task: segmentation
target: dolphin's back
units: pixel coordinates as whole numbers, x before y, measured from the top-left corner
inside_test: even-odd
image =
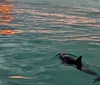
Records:
[[[86,66],[82,66],[82,69],[80,69],[84,72],[94,76],[100,76],[98,74],[87,67]]]

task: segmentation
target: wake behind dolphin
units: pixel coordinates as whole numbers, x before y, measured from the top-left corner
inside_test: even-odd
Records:
[[[96,80],[95,78],[93,83],[98,82],[96,81],[100,81],[100,76],[95,72],[86,66],[85,67],[82,63],[82,56],[80,56],[76,59],[74,58],[75,56],[71,54],[67,53],[59,53],[58,56],[59,54],[61,61],[62,59],[63,64],[65,64],[73,66],[73,65],[79,70],[91,75],[96,76],[97,76]]]

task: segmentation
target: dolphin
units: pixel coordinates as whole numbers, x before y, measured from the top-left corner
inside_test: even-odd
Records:
[[[100,77],[99,75],[96,79],[95,78],[93,83],[98,82],[100,81]]]
[[[98,81],[100,81],[100,76],[95,72],[88,67],[89,66],[84,66],[82,63],[82,56],[80,56],[76,59],[74,58],[75,56],[71,54],[67,53],[60,53],[59,52],[60,58],[63,62],[65,64],[73,66],[74,64],[75,68],[76,68],[81,71],[85,72],[86,73],[97,77],[95,80],[94,78],[94,83]],[[98,76],[99,76],[99,77],[98,77]]]
[[[81,60],[82,56],[78,57],[80,58],[75,59],[73,55],[66,53],[61,53],[60,56],[61,61],[62,60],[64,64],[75,66],[78,70],[81,70],[82,68],[82,64]]]

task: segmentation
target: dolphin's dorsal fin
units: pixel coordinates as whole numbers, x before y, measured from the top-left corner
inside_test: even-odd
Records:
[[[82,66],[82,60],[81,62],[82,56],[81,56],[77,58],[76,61],[77,69],[81,70]]]

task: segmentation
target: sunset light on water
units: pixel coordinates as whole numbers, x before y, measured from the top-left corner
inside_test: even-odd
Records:
[[[7,0],[5,1],[0,3],[0,25],[7,25],[11,22],[12,22],[13,19],[14,21],[14,17],[12,16],[13,12],[12,9],[14,8],[14,4],[13,4],[12,0]]]

